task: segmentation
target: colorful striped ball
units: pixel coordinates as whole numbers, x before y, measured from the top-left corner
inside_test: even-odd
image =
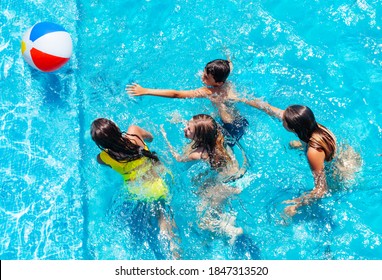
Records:
[[[21,51],[26,62],[34,68],[44,72],[51,72],[57,70],[65,64],[70,59],[72,52],[72,41],[69,33],[61,26],[50,22],[40,22],[31,27],[23,36],[21,44]]]

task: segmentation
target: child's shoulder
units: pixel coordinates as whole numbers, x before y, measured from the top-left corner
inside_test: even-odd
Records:
[[[213,94],[214,92],[213,93],[213,88],[212,88],[205,86],[200,88],[199,88],[194,91],[199,95],[208,96],[209,96]]]
[[[200,147],[192,150],[190,149],[188,153],[188,158],[192,160],[199,160],[203,159],[204,160],[208,158],[208,154],[205,150],[204,148]]]
[[[213,99],[219,102],[225,102],[230,99],[236,99],[237,97],[235,89],[229,84],[225,84],[219,87],[213,88],[210,89],[211,93],[210,95],[212,99]]]

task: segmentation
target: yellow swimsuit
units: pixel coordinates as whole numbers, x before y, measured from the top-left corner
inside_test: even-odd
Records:
[[[153,165],[150,159],[146,157],[143,157],[132,161],[126,162],[119,162],[112,158],[106,151],[101,151],[100,156],[101,160],[123,176],[128,192],[132,195],[133,199],[147,201],[153,201],[167,198],[168,192],[168,188],[166,184],[161,177],[157,176],[153,177],[148,180],[142,181],[143,176],[153,168]],[[145,146],[145,150],[148,150],[147,146]]]

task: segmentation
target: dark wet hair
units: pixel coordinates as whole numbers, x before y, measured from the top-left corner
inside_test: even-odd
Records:
[[[231,69],[230,68],[230,64],[228,60],[217,59],[207,63],[205,67],[206,73],[210,75],[214,78],[215,82],[225,82],[230,73]]]
[[[124,135],[131,135],[137,137],[144,143],[142,139],[137,135],[133,134],[129,134],[122,132],[116,124],[112,121],[108,119],[103,118],[99,118],[94,120],[91,126],[91,136],[93,140],[99,148],[109,154],[114,160],[121,162],[127,162],[135,160],[143,157],[144,156],[149,158],[155,161],[159,161],[158,157],[153,153],[144,149],[130,140]]]
[[[299,138],[301,140],[308,144],[310,148],[311,147],[325,152],[325,160],[329,161],[333,159],[336,149],[336,141],[335,137],[329,129],[324,126],[317,123],[314,115],[312,111],[309,107],[300,105],[291,105],[285,110],[283,118],[289,128],[295,132]]]
[[[200,114],[193,117],[192,119],[195,125],[195,132],[193,140],[194,142],[192,146],[193,149],[199,148],[203,148],[208,154],[211,167],[215,169],[218,169],[226,167],[228,163],[232,161],[224,145],[224,137],[218,126],[216,122],[211,116],[204,114]]]

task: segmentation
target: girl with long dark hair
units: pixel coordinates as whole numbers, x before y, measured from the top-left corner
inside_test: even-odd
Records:
[[[178,258],[177,245],[173,240],[174,234],[173,230],[176,226],[174,221],[170,214],[171,211],[166,202],[168,198],[168,187],[158,172],[156,167],[160,165],[157,155],[149,150],[144,140],[151,142],[154,138],[149,132],[137,126],[131,125],[126,132],[122,132],[118,126],[113,121],[103,118],[99,118],[94,120],[91,126],[91,137],[96,144],[102,151],[97,156],[98,163],[109,166],[114,170],[122,175],[130,199],[146,206],[145,208],[154,213],[158,221],[161,234],[170,242],[170,247],[174,258]],[[134,221],[138,223],[141,221]]]
[[[287,204],[293,204],[284,208],[284,212],[290,216],[296,215],[297,210],[301,206],[310,204],[315,201],[323,197],[328,191],[325,170],[325,163],[332,161],[336,153],[336,139],[333,133],[326,127],[316,122],[315,117],[312,111],[309,107],[300,105],[293,105],[289,106],[284,110],[275,107],[259,99],[251,100],[241,99],[242,102],[261,110],[272,116],[281,120],[285,129],[296,134],[301,141],[292,141],[290,144],[292,148],[300,148],[305,146],[307,159],[314,177],[314,186],[313,190],[295,199],[284,201]]]

